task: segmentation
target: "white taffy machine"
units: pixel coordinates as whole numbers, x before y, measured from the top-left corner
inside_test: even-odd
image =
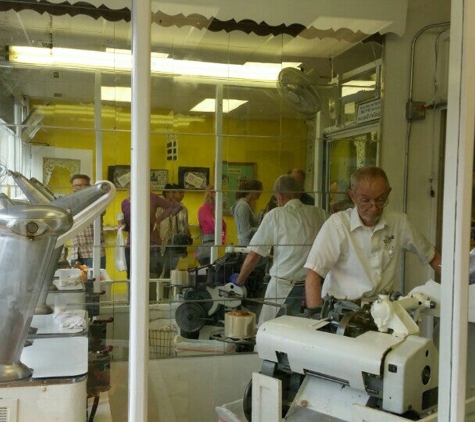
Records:
[[[438,394],[438,352],[432,340],[419,336],[419,324],[422,312],[434,316],[438,310],[440,292],[439,285],[432,280],[406,296],[380,294],[375,300],[363,304],[326,298],[319,319],[285,316],[266,322],[259,327],[256,342],[256,349],[263,362],[261,373],[255,373],[244,397],[244,410],[247,418],[253,422],[266,421],[393,421],[429,418],[435,413]]]
[[[86,418],[86,382],[88,370],[88,341],[87,332],[77,336],[66,333],[30,335],[35,310],[39,309],[41,314],[47,314],[46,306],[40,306],[51,286],[64,243],[87,226],[104,211],[115,195],[115,186],[107,181],[98,182],[90,188],[56,199],[50,191],[35,179],[27,179],[18,172],[8,172],[28,199],[24,200],[11,199],[4,194],[0,194],[0,295],[0,419],[8,422],[61,421],[83,422]]]

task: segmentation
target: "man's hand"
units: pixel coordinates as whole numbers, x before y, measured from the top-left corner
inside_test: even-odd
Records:
[[[232,281],[231,278],[233,278],[234,274],[230,277],[229,281],[237,286],[243,286],[246,282],[247,279],[259,261],[261,256],[252,251],[250,251],[241,267],[239,274],[236,273],[235,281]]]
[[[305,307],[304,313],[305,317],[313,319],[320,319],[322,310],[322,306],[314,306],[316,307],[306,308]]]
[[[237,286],[241,286],[238,284],[237,285],[238,276],[239,278],[239,273],[234,273],[230,276],[229,280],[231,283]]]

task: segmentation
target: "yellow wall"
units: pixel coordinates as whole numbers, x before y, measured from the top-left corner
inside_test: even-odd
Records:
[[[256,212],[263,210],[272,193],[273,183],[278,176],[295,167],[305,168],[307,129],[303,121],[270,122],[262,121],[235,121],[226,118],[223,125],[222,152],[222,161],[256,163],[256,178],[262,181],[264,191],[256,206]],[[179,131],[170,129],[178,141],[178,161],[166,161],[166,145],[168,130],[151,130],[150,168],[168,170],[169,183],[178,183],[178,170],[179,166],[200,167],[210,168],[210,180],[214,182],[215,141],[213,118],[206,118],[199,122],[193,123]],[[82,128],[80,119],[75,120],[73,125],[63,122],[60,117],[54,116],[54,128],[47,127],[36,135],[35,141],[44,142],[59,148],[93,149],[93,163],[96,159],[95,150],[95,133],[88,122]],[[112,124],[108,119],[103,121],[102,141],[103,147],[103,174],[98,177],[91,175],[93,181],[107,178],[108,167],[115,165],[130,165],[130,123],[121,119]],[[203,191],[186,191],[183,203],[187,206],[193,235],[198,235],[197,211],[203,200]],[[107,209],[104,219],[104,226],[116,226],[116,214],[121,212],[120,204],[128,195],[128,190],[118,190],[115,200]],[[124,279],[126,274],[115,271],[113,247],[108,247],[107,252],[107,270],[112,279]],[[233,217],[224,215],[228,230],[227,243],[236,243],[236,235]],[[106,231],[106,243],[112,246],[115,242],[116,231]]]

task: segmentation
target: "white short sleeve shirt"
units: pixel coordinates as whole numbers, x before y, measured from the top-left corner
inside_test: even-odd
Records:
[[[289,281],[304,281],[306,274],[304,264],[317,234],[327,217],[327,212],[315,206],[305,205],[298,199],[292,199],[283,206],[272,209],[264,217],[259,227],[247,248],[262,256],[266,256],[273,246],[273,264],[269,272],[270,276]]]
[[[328,295],[352,300],[371,296],[383,290],[392,291],[399,269],[401,257],[404,250],[411,252],[417,255],[422,265],[428,264],[434,258],[435,248],[410,222],[405,214],[391,211],[385,209],[378,224],[373,227],[367,227],[362,224],[356,208],[345,210],[334,214],[328,219],[317,236],[306,261],[305,267],[314,271],[325,279],[322,290],[322,297]]]

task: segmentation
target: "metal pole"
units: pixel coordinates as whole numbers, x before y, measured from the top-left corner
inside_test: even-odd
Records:
[[[440,318],[441,324],[439,374],[439,421],[465,421],[465,410],[467,362],[469,263],[472,176],[473,168],[475,97],[475,83],[473,76],[475,69],[475,5],[473,1],[453,0],[451,4],[451,20],[448,98],[444,185],[443,229],[441,292],[442,301]]]
[[[223,115],[223,85],[219,84],[216,87],[216,94],[215,99],[216,99],[215,122],[215,183],[214,183],[216,192],[215,203],[215,245],[222,245],[222,212],[223,198],[224,196],[222,190],[222,137]],[[211,252],[210,263],[214,262],[218,256],[218,247],[212,247]]]
[[[94,119],[94,123],[96,143],[96,159],[95,163],[96,165],[95,172],[96,176],[95,181],[102,180],[103,145],[102,138],[102,126],[101,89],[101,72],[95,72],[95,96]],[[94,246],[93,251],[93,272],[95,280],[94,285],[94,291],[100,291],[100,266],[101,244],[101,217],[99,216],[94,222],[94,231],[93,244],[98,246]]]
[[[148,296],[150,248],[149,218],[150,198],[150,97],[151,77],[150,73],[151,27],[151,1],[132,1],[132,49],[133,57],[132,82],[131,127],[132,136],[131,159],[131,268],[130,286],[131,290],[130,313],[130,339],[129,370],[128,421],[143,422],[148,420],[147,409],[148,383],[148,330],[149,324],[148,313]]]

